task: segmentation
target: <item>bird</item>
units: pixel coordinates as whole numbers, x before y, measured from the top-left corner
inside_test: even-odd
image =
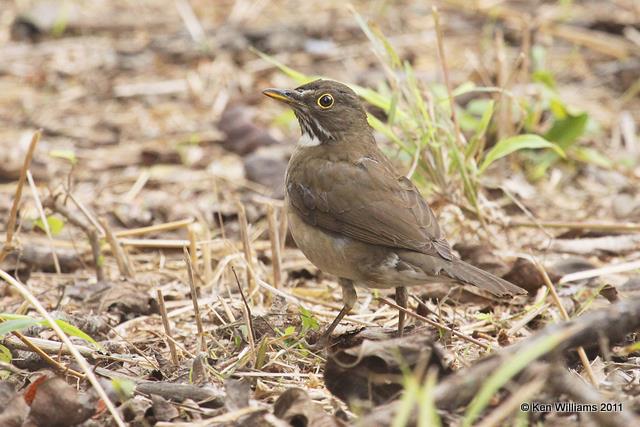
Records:
[[[337,277],[342,290],[343,308],[318,340],[326,342],[342,319],[358,302],[355,286],[379,289],[395,289],[395,298],[398,305],[406,309],[408,296],[407,287],[437,282],[456,282],[475,286],[501,298],[526,293],[520,287],[463,261],[455,255],[443,234],[431,208],[411,180],[398,173],[377,144],[364,107],[357,94],[345,84],[333,80],[319,79],[292,89],[265,88],[263,94],[285,104],[292,109],[300,126],[301,134],[288,163],[285,176],[285,202],[290,232],[297,246],[316,267]],[[398,331],[401,336],[404,329],[405,313],[401,309],[398,320]]]

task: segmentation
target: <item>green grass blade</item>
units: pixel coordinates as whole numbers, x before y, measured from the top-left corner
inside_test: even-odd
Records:
[[[419,386],[417,380],[411,376],[406,376],[405,389],[401,399],[397,407],[398,407],[397,411],[394,415],[393,421],[391,425],[393,427],[404,427],[407,425],[419,394]]]
[[[252,47],[251,46],[250,50],[255,53],[263,59],[278,68],[278,69],[301,85],[315,80],[320,77],[314,76],[308,76],[282,63],[273,57]]]
[[[24,318],[18,319],[7,320],[1,323],[0,324],[0,337],[3,337],[7,334],[15,331],[19,331],[35,325],[39,323],[37,320],[29,318]]]
[[[441,420],[438,414],[434,399],[434,393],[436,382],[436,370],[432,370],[428,372],[425,383],[421,390],[419,395],[418,420],[418,427],[439,427],[442,425]]]
[[[555,144],[538,135],[530,134],[524,134],[506,138],[500,141],[488,152],[479,168],[479,173],[482,174],[493,162],[514,152],[525,149],[535,149],[548,148],[553,150],[562,157],[565,157],[564,151]]]
[[[369,124],[377,131],[385,135],[387,138],[400,147],[406,152],[411,153],[411,151],[406,145],[395,133],[392,128],[387,125],[372,115],[368,113],[367,117]]]
[[[474,157],[483,150],[483,145],[480,144],[484,139],[489,125],[494,112],[495,102],[494,100],[490,100],[487,104],[482,114],[482,116],[474,134],[465,151],[465,156],[468,158]]]
[[[37,324],[50,327],[50,323],[46,320],[39,319],[35,319],[29,316],[6,313],[0,313],[0,319],[5,320],[4,322],[0,323],[0,337],[7,333],[26,328]],[[78,328],[63,320],[58,319],[54,321],[67,335],[77,337],[82,339],[97,346],[100,346],[93,338]]]
[[[471,426],[480,414],[486,407],[491,399],[499,389],[503,387],[507,382],[532,362],[553,349],[569,335],[573,331],[569,330],[564,330],[551,335],[539,340],[537,345],[528,347],[510,357],[501,364],[487,379],[466,410],[462,425],[463,427],[467,427]]]

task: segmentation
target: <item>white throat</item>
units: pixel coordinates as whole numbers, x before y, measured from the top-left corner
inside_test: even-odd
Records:
[[[302,147],[312,147],[317,146],[321,144],[321,142],[317,137],[313,136],[313,137],[308,133],[304,132],[301,136],[298,141],[298,145]]]

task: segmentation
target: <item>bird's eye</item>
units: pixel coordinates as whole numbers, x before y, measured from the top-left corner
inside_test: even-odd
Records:
[[[326,109],[330,108],[332,107],[334,103],[334,99],[332,95],[328,94],[323,94],[317,99],[317,103],[321,108]]]

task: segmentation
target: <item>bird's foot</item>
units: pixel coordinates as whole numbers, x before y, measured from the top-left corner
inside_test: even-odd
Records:
[[[329,334],[325,333],[319,334],[316,332],[310,332],[305,339],[305,342],[308,349],[313,352],[320,352],[324,350],[328,349],[331,340]]]

